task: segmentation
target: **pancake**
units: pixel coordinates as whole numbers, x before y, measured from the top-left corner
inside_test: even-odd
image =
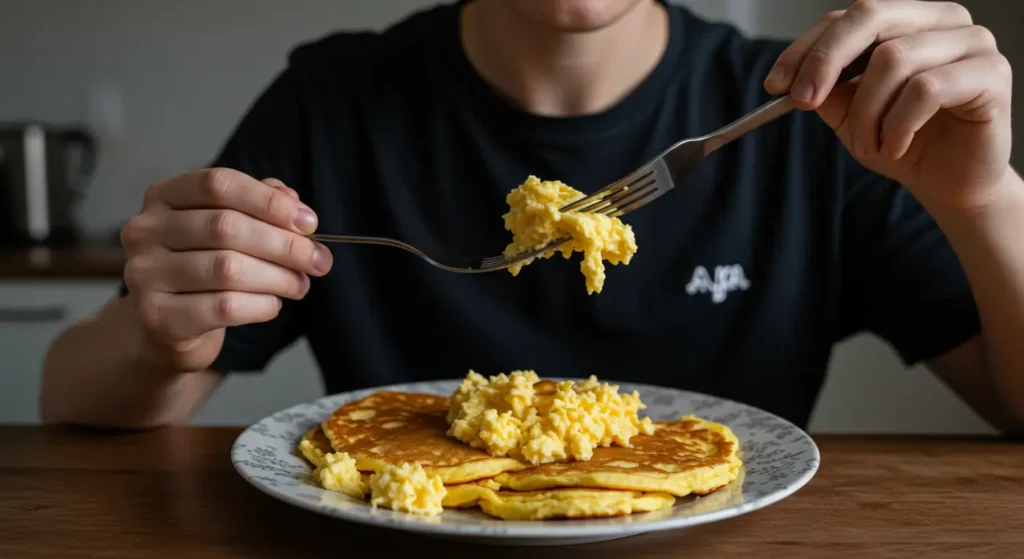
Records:
[[[506,520],[588,519],[613,517],[654,511],[671,507],[675,500],[673,496],[666,493],[647,493],[599,489],[554,489],[556,490],[521,492],[499,492],[496,499],[482,499],[479,504],[481,508],[486,514]]]
[[[469,483],[449,486],[446,486],[447,493],[442,504],[446,508],[451,508],[455,509],[476,507],[482,499],[492,498],[500,491],[500,485],[492,480],[483,480]]]
[[[467,484],[448,488],[444,503],[444,508],[468,508],[477,506],[488,515],[506,520],[537,520],[603,518],[655,511],[671,507],[676,499],[668,493],[646,493],[631,491],[585,488],[560,488],[545,490],[520,492],[512,491],[496,491],[484,484]]]
[[[470,447],[447,435],[449,402],[447,397],[427,394],[382,391],[342,406],[320,426],[334,451],[349,454],[356,462],[356,467],[363,472],[380,472],[387,464],[398,465],[404,463],[419,464],[429,476],[438,476],[445,485],[462,484],[478,480],[489,479],[499,474],[524,469],[527,465],[508,457],[493,457],[481,450]]]
[[[330,443],[319,424],[305,433],[299,445],[299,449],[302,454],[314,467],[319,468],[325,464],[324,455],[334,452]]]
[[[595,488],[672,494],[677,497],[708,494],[736,479],[742,463],[738,456],[739,442],[729,427],[690,416],[674,422],[655,422],[656,429],[653,435],[637,435],[631,441],[631,447],[611,447],[595,449],[591,460],[543,464],[526,470],[506,473],[497,476],[495,480],[502,488],[517,491],[535,491],[556,488]]]

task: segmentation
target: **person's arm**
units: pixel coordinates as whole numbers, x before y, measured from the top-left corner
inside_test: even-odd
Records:
[[[982,325],[982,334],[969,342],[929,362],[930,367],[969,403],[976,411],[1003,431],[1010,432],[1024,431],[1024,270],[1024,182],[1015,171],[1007,175],[1001,195],[985,207],[965,212],[938,209],[932,212],[957,254],[969,281],[977,303]]]
[[[126,222],[121,235],[128,256],[122,293],[89,318],[69,328],[52,343],[45,360],[40,400],[41,416],[44,421],[121,428],[144,428],[185,421],[212,393],[226,374],[261,370],[276,353],[301,335],[298,304],[310,288],[309,276],[322,276],[333,264],[330,251],[306,237],[316,228],[316,216],[284,182],[299,188],[303,185],[301,114],[295,76],[289,68],[270,85],[244,117],[210,168],[151,185],[144,196],[142,212]]]
[[[183,374],[170,364],[171,360],[159,359],[160,349],[143,335],[135,312],[127,298],[115,297],[92,316],[66,330],[50,346],[44,362],[40,406],[41,419],[47,423],[68,423],[121,428],[146,428],[185,421],[220,384],[223,375],[210,369]]]
[[[856,211],[853,230],[869,236],[872,225],[890,228],[876,234],[876,249],[859,250],[862,270],[887,270],[898,287],[897,297],[878,289],[865,291],[896,311],[850,309],[902,348],[905,361],[922,357],[980,413],[1006,432],[1024,428],[1024,348],[1019,347],[1024,315],[1024,183],[1010,167],[1012,70],[991,32],[975,24],[968,10],[955,2],[857,0],[847,9],[828,14],[782,53],[764,83],[768,92],[790,95],[802,110],[816,110],[854,157],[867,168],[905,187],[935,220],[958,259],[956,268],[948,263],[948,250],[935,240],[919,212],[901,210],[909,200],[882,209],[907,216],[902,222],[866,219],[870,210]],[[836,85],[841,70],[874,44],[875,48],[864,74],[854,82]],[[963,273],[974,301],[970,309],[960,293]],[[966,330],[980,330],[972,341],[959,338]],[[944,346],[941,356],[931,352]]]
[[[124,295],[108,303],[97,314],[67,330],[52,344],[45,361],[40,403],[43,420],[107,427],[136,428],[152,427],[185,420],[219,384],[220,372],[237,368],[260,370],[275,352],[297,337],[294,302],[303,299],[311,286],[307,275],[323,276],[331,266],[329,250],[305,236],[316,228],[315,215],[299,201],[296,194],[275,181],[261,182],[231,169],[197,171],[150,187],[142,212],[128,221],[121,233],[127,254]]]

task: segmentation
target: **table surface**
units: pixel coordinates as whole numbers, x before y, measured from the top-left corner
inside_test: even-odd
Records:
[[[454,543],[345,523],[281,503],[251,487],[233,471],[228,452],[240,429],[179,427],[132,433],[115,433],[57,427],[0,426],[0,557],[268,557],[389,556],[418,551],[416,557],[528,557],[538,559],[576,553],[588,558],[716,557],[765,553],[767,557],[823,556],[1018,557],[1024,544],[1024,444],[989,439],[944,439],[817,436],[822,453],[821,467],[815,478],[795,495],[765,509],[710,525],[569,548],[503,548]],[[352,555],[346,545],[371,554]]]

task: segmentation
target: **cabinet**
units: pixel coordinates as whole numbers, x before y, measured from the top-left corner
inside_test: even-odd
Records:
[[[42,361],[48,345],[61,330],[92,313],[117,291],[117,281],[78,282],[54,282],[26,281],[22,282],[0,282],[0,423],[34,423],[38,421],[38,397]]]
[[[0,423],[30,424],[38,422],[38,400],[42,363],[47,347],[63,329],[91,314],[117,292],[118,283],[114,281],[26,281],[0,282]],[[262,374],[243,374],[231,376],[193,419],[193,423],[215,425],[247,425],[266,415],[283,407],[320,397],[323,392],[317,367],[309,353],[305,342],[300,342],[280,354]]]

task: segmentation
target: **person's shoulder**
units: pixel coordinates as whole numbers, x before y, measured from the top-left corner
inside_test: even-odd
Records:
[[[346,89],[366,87],[382,80],[409,79],[410,75],[421,71],[423,53],[431,48],[436,36],[435,30],[442,28],[454,7],[447,5],[441,5],[414,12],[383,30],[360,29],[334,32],[296,45],[289,53],[287,71],[301,81],[327,85],[334,84]]]
[[[781,39],[750,35],[733,24],[704,18],[681,6],[673,6],[674,15],[682,21],[682,49],[690,75],[702,80],[704,84],[750,91],[754,87],[762,92],[759,97],[768,97],[761,85],[768,72],[790,42]]]

